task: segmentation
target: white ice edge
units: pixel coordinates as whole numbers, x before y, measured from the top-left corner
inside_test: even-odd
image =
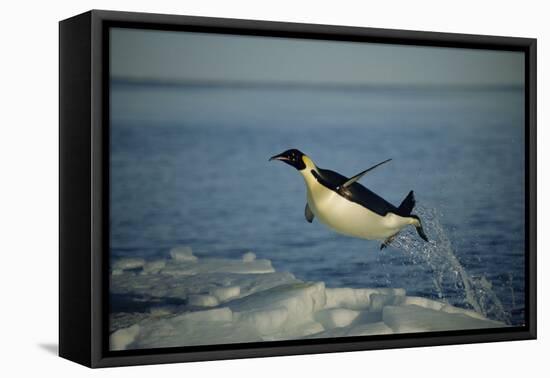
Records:
[[[193,255],[190,247],[175,247],[170,253],[170,258],[163,260],[123,259],[112,262],[111,293],[125,298],[133,303],[148,303],[148,310],[127,310],[112,314],[110,344],[112,350],[219,344],[292,339],[355,336],[504,327],[504,323],[493,321],[476,312],[426,298],[410,296],[401,288],[326,288],[324,282],[303,282],[286,272],[276,272],[269,260],[256,259],[251,252],[237,259],[200,259]],[[151,302],[159,305],[150,307]]]

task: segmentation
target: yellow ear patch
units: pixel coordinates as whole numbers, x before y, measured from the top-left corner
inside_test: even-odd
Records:
[[[312,169],[316,166],[315,165],[311,159],[306,155],[304,154],[302,157],[302,159],[304,163],[308,169]]]

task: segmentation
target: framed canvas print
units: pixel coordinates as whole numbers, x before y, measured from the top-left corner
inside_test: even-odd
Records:
[[[60,355],[90,367],[97,367],[527,339],[536,338],[535,171],[536,41],[531,39],[100,11],[92,11],[60,22]]]

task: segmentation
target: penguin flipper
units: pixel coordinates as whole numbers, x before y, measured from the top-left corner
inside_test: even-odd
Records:
[[[342,186],[343,188],[348,187],[357,181],[365,175],[365,174],[381,165],[382,165],[392,160],[391,158],[390,158],[371,167],[363,171],[347,180]]]
[[[305,208],[305,212],[304,214],[307,221],[307,222],[312,223],[313,219],[314,219],[314,215],[309,206],[307,202]]]

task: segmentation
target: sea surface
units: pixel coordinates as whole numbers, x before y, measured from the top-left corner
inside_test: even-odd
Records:
[[[468,308],[480,307],[489,317],[515,324],[524,324],[525,216],[524,105],[522,87],[443,87],[421,88],[379,87],[333,87],[198,85],[154,85],[113,81],[111,88],[111,259],[123,257],[165,257],[172,246],[190,246],[196,256],[238,258],[247,251],[272,261],[276,270],[292,272],[298,279],[324,282],[329,287],[404,287],[408,294],[437,299]],[[269,157],[290,148],[298,148],[312,158],[318,166],[351,176],[390,157],[392,161],[366,175],[360,182],[396,206],[411,189],[415,191],[419,214],[425,221],[432,244],[423,245],[412,229],[388,248],[381,251],[379,242],[340,236],[315,220],[311,225],[304,220],[305,188],[301,174],[282,162],[268,162]]]

